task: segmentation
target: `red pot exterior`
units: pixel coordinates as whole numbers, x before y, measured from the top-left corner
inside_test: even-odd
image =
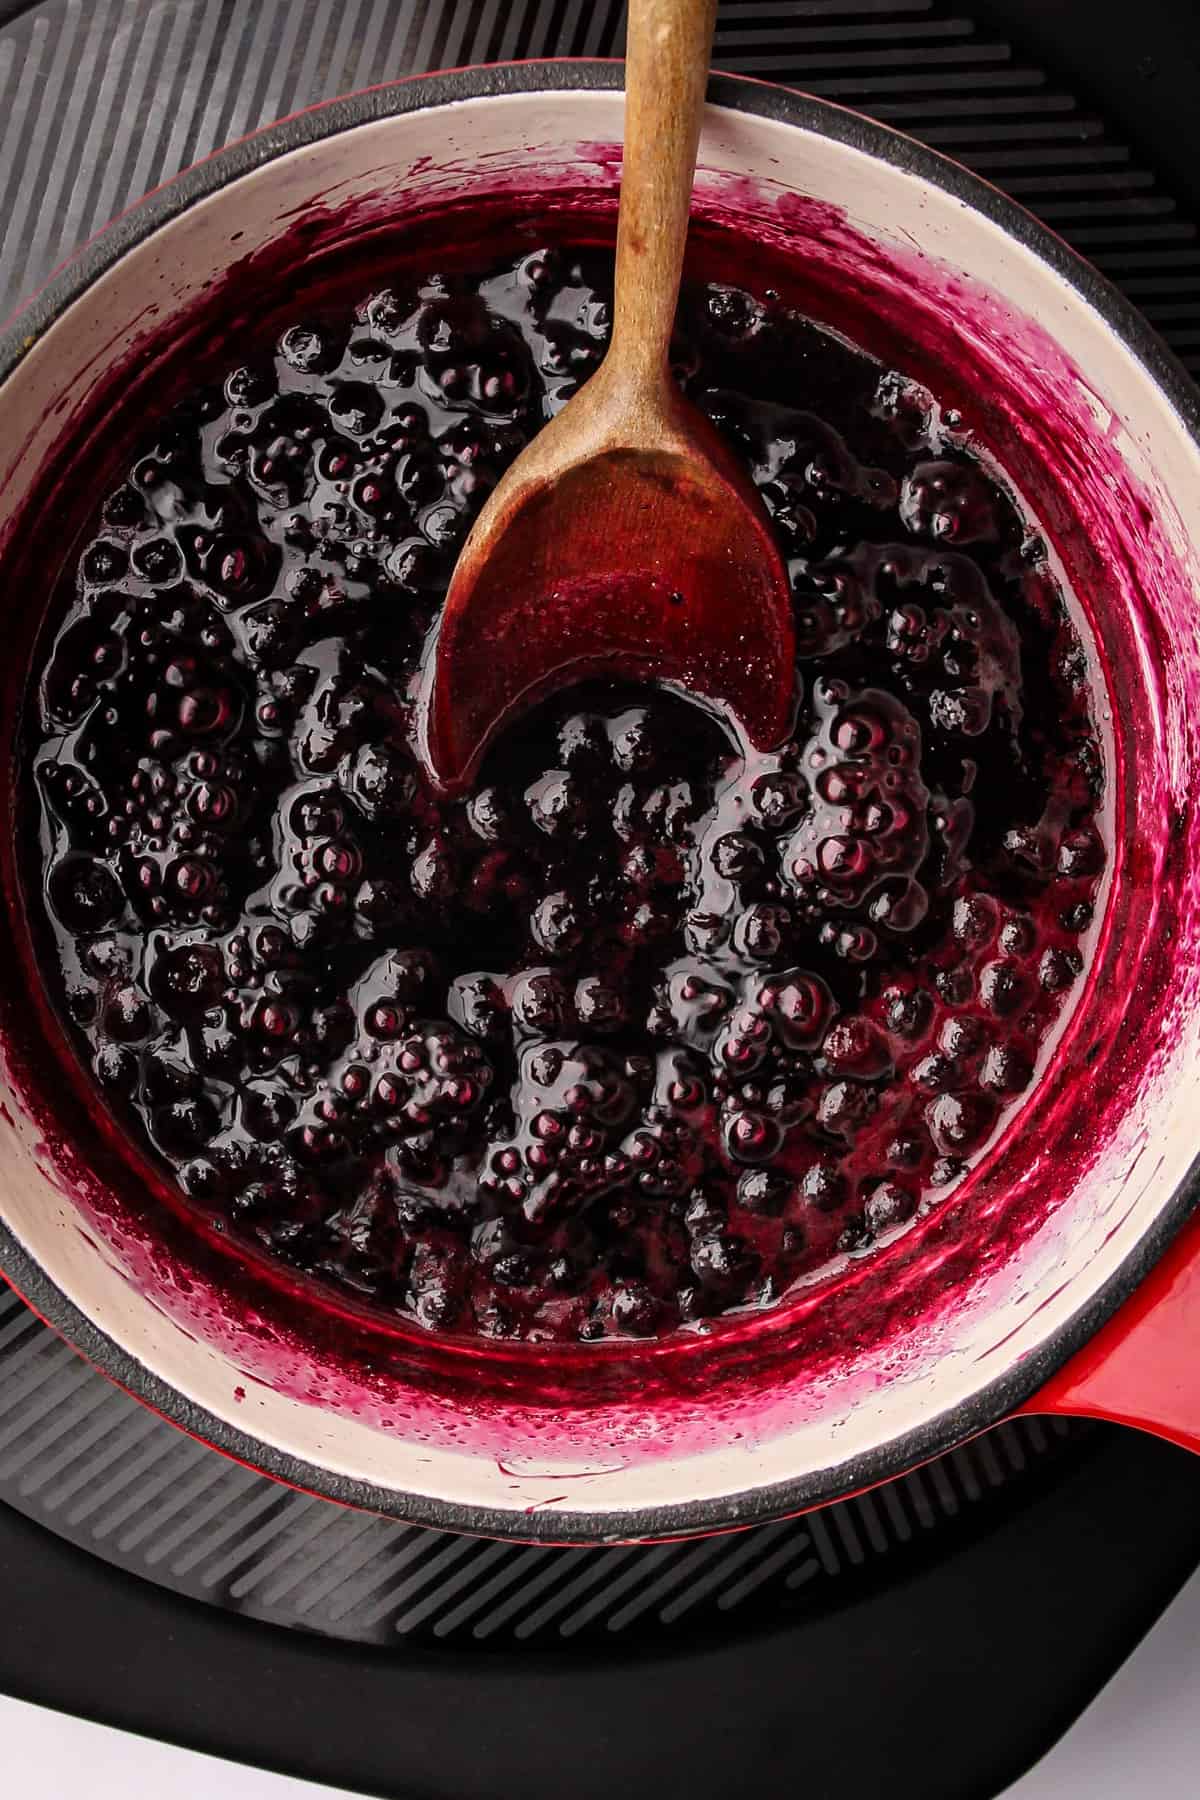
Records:
[[[1150,1432],[1200,1454],[1200,1219],[1193,1219],[1121,1308],[1021,1409],[1021,1413],[1100,1418]]]

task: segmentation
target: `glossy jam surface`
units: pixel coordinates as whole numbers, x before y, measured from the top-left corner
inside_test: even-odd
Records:
[[[933,395],[808,322],[773,293],[698,282],[684,290],[676,349],[678,376],[744,459],[775,524],[794,584],[799,644],[796,729],[779,752],[744,762],[716,723],[678,697],[611,686],[564,693],[498,743],[466,801],[436,799],[412,754],[413,686],[459,542],[500,471],[597,363],[608,331],[611,257],[559,246],[477,272],[402,279],[351,308],[302,319],[152,428],[126,482],[105,500],[44,654],[30,735],[43,865],[30,885],[50,988],[104,1100],[212,1229],[366,1304],[434,1331],[560,1341],[652,1337],[781,1297],[885,1242],[957,1183],[1025,1094],[1078,987],[1106,860],[1100,824],[1104,766],[1086,650],[1027,519],[970,451],[969,420],[942,416]]]

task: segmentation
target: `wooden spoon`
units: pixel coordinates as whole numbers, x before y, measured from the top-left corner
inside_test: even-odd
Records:
[[[569,683],[603,674],[654,682],[688,694],[722,717],[738,742],[767,750],[782,740],[791,724],[794,701],[794,629],[789,581],[759,496],[709,422],[682,396],[669,370],[669,350],[685,244],[716,0],[630,0],[628,24],[624,161],[617,240],[614,314],[610,347],[598,370],[522,452],[492,493],[462,549],[424,667],[418,700],[418,744],[428,771],[443,792],[466,786],[494,735],[528,707]]]

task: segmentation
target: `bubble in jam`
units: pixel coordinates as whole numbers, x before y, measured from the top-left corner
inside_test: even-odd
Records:
[[[44,860],[36,890],[48,985],[104,1101],[210,1223],[307,1278],[428,1331],[549,1342],[650,1339],[784,1301],[797,1282],[878,1252],[958,1185],[1027,1094],[1082,983],[1105,871],[1103,757],[1086,645],[1015,498],[971,450],[968,420],[948,438],[930,394],[797,314],[777,292],[695,282],[682,295],[672,366],[747,467],[774,525],[794,589],[798,638],[796,729],[775,753],[744,759],[713,720],[678,696],[605,684],[563,693],[496,746],[469,797],[448,803],[426,786],[412,746],[414,680],[461,541],[502,471],[597,365],[610,330],[611,255],[560,244],[476,271],[381,280],[359,306],[295,319],[150,429],[122,484],[101,503],[40,668],[30,755]]]

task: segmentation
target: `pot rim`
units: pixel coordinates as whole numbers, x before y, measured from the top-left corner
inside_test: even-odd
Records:
[[[190,1401],[95,1325],[39,1265],[0,1218],[0,1271],[30,1307],[104,1374],[173,1424],[232,1458],[304,1492],[432,1528],[559,1543],[588,1544],[693,1535],[788,1516],[875,1485],[947,1451],[1020,1407],[1114,1314],[1152,1267],[1200,1201],[1200,1153],[1176,1191],[1111,1278],[1040,1347],[957,1407],[847,1464],[734,1494],[627,1511],[605,1510],[517,1514],[387,1488],[335,1472],[265,1442]],[[134,247],[199,201],[279,157],[376,120],[476,99],[562,91],[611,91],[623,88],[623,63],[613,60],[558,59],[471,67],[403,79],[315,105],[247,136],[175,176],[104,227],[0,330],[0,385],[65,310]],[[1022,206],[976,175],[909,136],[841,106],[754,78],[713,74],[708,87],[709,105],[756,115],[833,139],[938,188],[994,224],[1048,267],[1103,321],[1161,391],[1200,452],[1200,391],[1140,313],[1110,282]]]

